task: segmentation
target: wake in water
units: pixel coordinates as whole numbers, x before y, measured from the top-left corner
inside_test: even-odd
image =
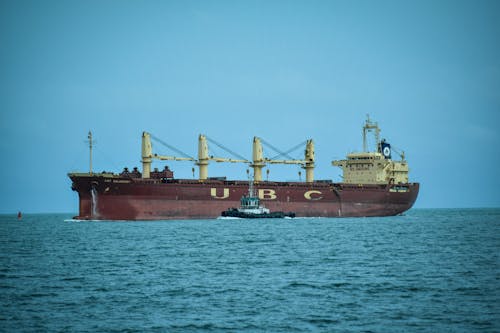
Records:
[[[98,201],[97,194],[97,189],[96,191],[95,187],[92,187],[91,191],[92,205],[91,210],[92,216],[98,216],[97,205]]]

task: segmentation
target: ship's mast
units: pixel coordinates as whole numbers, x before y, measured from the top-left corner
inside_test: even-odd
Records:
[[[92,134],[90,130],[88,133],[89,152],[89,174],[92,175],[92,153],[93,143]]]
[[[249,194],[248,192],[249,197],[256,197],[254,187],[254,181],[253,177],[249,176]]]
[[[376,142],[376,144],[377,148],[380,142],[380,130],[377,122],[372,122],[370,119],[369,115],[367,115],[367,119],[365,124],[363,127],[363,152],[368,152],[367,142],[366,135],[367,137],[367,132],[374,130],[375,132],[374,134]]]

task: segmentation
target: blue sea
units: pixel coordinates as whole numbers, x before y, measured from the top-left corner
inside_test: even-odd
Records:
[[[0,332],[500,332],[500,209],[412,209],[403,216],[379,218],[216,220],[137,222],[79,222],[71,220],[71,215],[41,214],[24,216],[20,221],[13,215],[0,215]]]

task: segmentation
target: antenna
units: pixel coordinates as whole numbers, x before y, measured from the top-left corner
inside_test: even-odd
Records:
[[[249,169],[246,170],[249,183],[249,187],[248,194],[249,197],[255,197],[254,185],[253,176],[250,175]]]

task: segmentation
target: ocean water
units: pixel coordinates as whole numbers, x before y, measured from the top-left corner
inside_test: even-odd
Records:
[[[500,332],[500,209],[432,210],[415,209],[403,216],[380,218],[163,221],[153,222],[70,222],[71,215],[26,215],[19,221],[13,216],[0,215],[0,332]]]

